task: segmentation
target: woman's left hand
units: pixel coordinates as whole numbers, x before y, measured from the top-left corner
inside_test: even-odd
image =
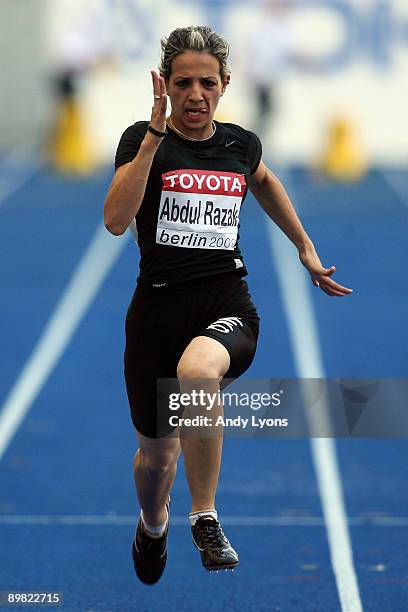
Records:
[[[324,268],[312,244],[303,249],[299,249],[299,259],[309,272],[313,283],[316,287],[320,287],[324,292],[330,296],[335,296],[342,297],[351,293],[354,290],[343,286],[334,281],[331,277],[337,268],[334,265],[329,268]]]

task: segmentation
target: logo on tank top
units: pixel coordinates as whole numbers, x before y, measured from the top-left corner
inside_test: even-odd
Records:
[[[224,333],[228,333],[233,330],[239,325],[243,328],[243,324],[241,318],[237,317],[224,317],[226,318],[221,318],[207,327],[206,329],[212,329]]]
[[[191,248],[233,250],[236,245],[238,233],[240,209],[245,192],[246,184],[244,175],[238,173],[183,169],[168,172],[162,175],[163,184],[158,217],[156,236],[156,243],[161,245]]]

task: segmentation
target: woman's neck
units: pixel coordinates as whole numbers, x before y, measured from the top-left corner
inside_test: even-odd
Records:
[[[167,122],[171,129],[172,129],[179,135],[183,138],[193,141],[204,141],[209,139],[215,134],[216,128],[216,124],[212,120],[211,129],[211,133],[207,136],[203,138],[198,138],[188,135],[183,132],[178,128],[175,126],[171,118],[171,116],[167,117]]]

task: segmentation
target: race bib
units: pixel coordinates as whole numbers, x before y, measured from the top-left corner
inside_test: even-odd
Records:
[[[187,248],[217,249],[234,250],[237,241],[240,209],[246,186],[244,175],[230,172],[222,172],[184,169],[168,172],[162,175],[163,185],[157,224],[156,240],[157,244]]]

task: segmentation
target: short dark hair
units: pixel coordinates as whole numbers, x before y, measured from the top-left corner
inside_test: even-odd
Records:
[[[161,75],[166,79],[171,75],[171,61],[178,55],[186,51],[208,52],[218,59],[220,66],[220,74],[223,79],[230,71],[227,62],[229,54],[229,44],[225,38],[207,26],[189,26],[173,30],[168,37],[161,40],[161,47],[162,51],[160,67],[159,67]]]

